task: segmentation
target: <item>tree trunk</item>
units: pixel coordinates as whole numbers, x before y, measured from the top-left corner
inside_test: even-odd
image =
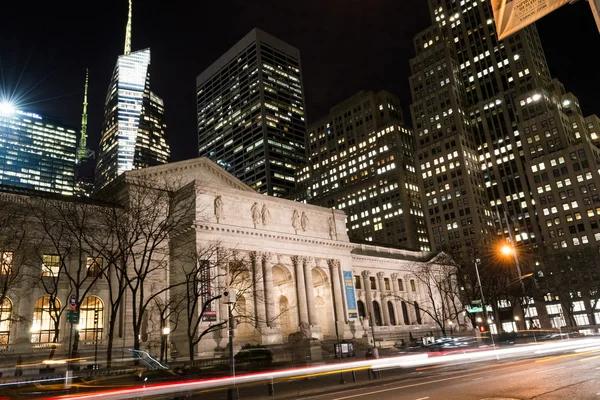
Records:
[[[117,310],[113,311],[115,312],[111,312],[111,316],[109,321],[109,325],[108,338],[106,352],[106,367],[110,369],[112,362],[112,352],[114,340],[114,330],[116,325],[117,315]]]
[[[189,354],[190,361],[194,361],[194,356],[195,356],[194,352],[195,346],[193,342],[193,338],[188,336],[188,340]]]

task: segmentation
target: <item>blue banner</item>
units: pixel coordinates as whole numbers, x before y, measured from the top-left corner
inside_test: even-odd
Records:
[[[357,305],[355,295],[353,280],[352,271],[344,271],[344,283],[346,292],[347,306],[349,318],[357,318],[358,316]]]

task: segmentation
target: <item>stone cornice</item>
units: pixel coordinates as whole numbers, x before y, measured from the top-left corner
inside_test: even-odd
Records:
[[[194,228],[198,230],[220,232],[261,238],[286,241],[314,245],[318,245],[350,250],[354,248],[355,244],[348,242],[333,241],[329,239],[325,239],[303,236],[297,236],[290,234],[269,231],[265,231],[249,228],[242,228],[234,226],[229,226],[221,224],[201,223],[196,223],[187,229],[194,229]]]

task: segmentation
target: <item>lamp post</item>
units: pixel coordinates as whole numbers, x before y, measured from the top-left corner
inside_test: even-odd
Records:
[[[481,260],[480,259],[476,259],[474,265],[475,263],[475,268],[479,286],[480,290],[480,293],[482,301],[482,311],[486,314],[483,314],[487,316],[487,312],[484,295],[480,277],[478,266]],[[491,322],[488,318],[488,324],[490,331],[490,335],[493,347],[495,347],[495,343],[490,324]],[[498,356],[496,353],[496,357],[498,358]]]
[[[233,307],[236,300],[237,291],[233,289],[228,289],[225,293],[224,291],[225,300],[228,306],[228,322],[229,344],[229,359],[230,369],[231,375],[233,379],[233,386],[228,388],[228,400],[239,400],[239,392],[236,386],[235,381],[235,364],[233,342],[234,330]]]
[[[161,356],[161,361],[167,362],[168,360],[168,336],[170,333],[170,327],[165,326],[162,330],[162,336],[161,351],[162,349]]]

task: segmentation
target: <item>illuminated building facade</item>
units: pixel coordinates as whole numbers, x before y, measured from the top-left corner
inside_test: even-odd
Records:
[[[258,29],[254,29],[197,77],[197,112],[199,155],[206,156],[259,192],[280,197],[290,194],[295,188],[294,174],[296,169],[306,163],[305,146],[306,126],[303,88],[299,50]]]
[[[149,67],[151,59],[149,48],[130,53],[131,43],[131,0],[125,47],[125,54],[119,57],[112,76],[105,102],[104,120],[96,176],[96,190],[101,189],[121,174],[129,170],[167,163],[170,155],[170,149],[165,139],[164,107],[163,100],[150,91]]]
[[[0,185],[66,195],[73,195],[75,182],[76,164],[77,132],[72,128],[64,125],[60,120],[36,114],[15,109],[6,105],[0,108]]]
[[[309,126],[308,144],[309,156],[308,164],[296,173],[298,187],[294,199],[308,203],[342,210],[347,213],[348,236],[354,241],[397,246],[413,250],[426,251],[430,249],[414,160],[414,132],[404,126],[399,98],[387,91],[373,92],[362,91],[332,108],[329,114]]]

